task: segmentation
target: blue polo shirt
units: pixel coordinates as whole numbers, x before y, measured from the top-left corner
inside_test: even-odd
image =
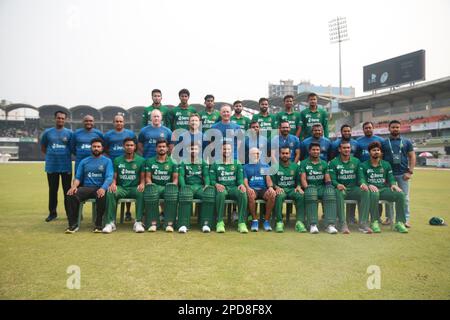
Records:
[[[97,158],[93,156],[82,159],[76,172],[76,178],[80,181],[82,186],[86,187],[101,188],[107,190],[113,180],[114,170],[112,160],[103,155]]]
[[[65,172],[72,173],[71,148],[72,141],[73,137],[73,132],[66,128],[58,129],[54,127],[45,130],[42,134],[40,144],[46,147],[45,164],[45,171],[48,173],[54,173]]]
[[[331,158],[334,158],[340,155],[339,148],[342,138],[339,138],[332,142],[331,151]],[[351,151],[351,156],[355,156],[356,153],[358,148],[358,144],[356,140],[354,139],[350,139]]]
[[[309,156],[309,147],[312,142],[316,142],[320,144],[321,151],[320,154],[320,159],[324,160],[324,161],[328,162],[328,158],[331,150],[331,141],[327,138],[322,137],[319,139],[317,139],[311,136],[303,140],[301,144],[301,158],[306,160]]]
[[[106,145],[108,150],[108,155],[114,163],[114,159],[120,156],[124,155],[124,150],[123,141],[127,138],[131,138],[135,139],[137,137],[132,130],[125,129],[120,132],[113,130],[108,131],[104,136]]]
[[[222,134],[222,141],[232,143],[234,151],[234,159],[236,160],[238,157],[238,138],[236,137],[228,137],[226,136],[226,132],[227,130],[231,130],[236,134],[238,133],[235,131],[241,130],[240,126],[237,124],[232,122],[225,124],[222,122],[217,122],[211,126],[211,129],[215,129],[220,131]]]
[[[356,140],[357,144],[357,151],[355,155],[355,157],[359,159],[362,163],[370,159],[370,155],[368,151],[368,147],[370,143],[377,141],[381,143],[381,145],[384,141],[384,139],[379,136],[374,135],[370,137],[365,136],[361,137],[360,137]]]
[[[268,141],[264,136],[260,135],[250,135],[245,137],[245,163],[249,163],[249,152],[251,148],[257,148],[261,151],[260,156],[261,160],[263,163],[267,162],[266,159],[270,153],[270,145]]]
[[[278,139],[278,143],[279,143],[278,149],[287,147],[289,148],[291,152],[291,156],[290,160],[293,161],[295,160],[295,154],[296,150],[301,148],[300,140],[297,136],[290,134],[286,137],[285,137],[280,134],[273,139]],[[275,150],[276,154],[277,156],[278,154],[279,150]],[[276,143],[272,142],[274,146],[275,144]]]
[[[75,155],[75,173],[81,160],[91,155],[92,154],[91,149],[91,140],[95,138],[100,138],[104,141],[104,134],[99,130],[94,128],[88,131],[82,127],[74,132],[74,137],[72,145],[72,151]]]
[[[248,183],[251,188],[257,190],[262,190],[267,189],[266,178],[265,180],[266,174],[264,174],[264,169],[268,170],[270,167],[266,164],[262,164],[260,161],[259,163],[253,164],[248,164],[244,165],[243,169],[244,173],[244,178],[248,178]]]
[[[153,125],[149,125],[143,128],[142,128],[139,134],[138,138],[138,142],[143,144],[144,149],[143,152],[143,157],[146,159],[151,158],[156,156],[156,144],[157,140],[162,139],[166,139],[170,145],[173,132],[168,128],[164,126],[158,127],[153,127]]]
[[[394,176],[398,175],[402,175],[407,172],[409,165],[408,157],[408,153],[414,150],[413,147],[412,142],[408,139],[400,137],[395,139],[396,138],[389,137],[383,141],[382,147],[383,155],[383,159],[391,164],[393,171]],[[400,158],[400,164],[394,164],[394,156],[399,154]]]

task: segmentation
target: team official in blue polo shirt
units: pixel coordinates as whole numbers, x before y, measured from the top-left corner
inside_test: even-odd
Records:
[[[124,115],[119,114],[114,117],[114,126],[115,128],[107,132],[104,136],[105,148],[105,152],[111,159],[114,163],[114,159],[120,156],[124,155],[124,150],[123,141],[127,138],[137,139],[134,132],[130,130],[125,128]]]
[[[151,124],[141,129],[141,130],[138,136],[138,150],[146,160],[156,156],[156,142],[160,139],[164,139],[168,141],[172,141],[172,132],[169,128],[162,125],[162,112],[158,109],[154,109],[151,113]],[[171,151],[173,145],[169,145],[169,150]]]
[[[409,228],[410,226],[410,213],[409,202],[410,180],[412,177],[414,168],[416,164],[416,156],[413,147],[412,142],[408,139],[401,137],[400,132],[401,123],[397,120],[392,120],[389,125],[390,136],[382,143],[383,158],[390,163],[393,170],[393,173],[398,185],[406,195],[406,204],[405,209],[406,221],[405,226]]]
[[[67,213],[67,207],[66,194],[70,188],[71,184],[72,176],[71,145],[73,137],[73,132],[70,130],[64,127],[67,116],[67,113],[63,111],[55,111],[55,127],[49,128],[44,131],[41,137],[41,150],[45,155],[45,172],[47,173],[47,177],[49,190],[49,199],[48,204],[49,214],[45,221],[49,222],[57,218],[57,203],[60,176],[64,195],[64,206]]]
[[[103,155],[103,139],[96,138],[91,141],[91,149],[92,155],[82,160],[80,163],[71,187],[68,192],[68,213],[69,226],[66,230],[66,233],[73,233],[77,232],[79,228],[78,223],[78,211],[80,203],[90,198],[96,198],[96,216],[94,233],[101,233],[103,226],[102,220],[105,211],[106,201],[106,192],[113,179],[114,171],[111,159]]]
[[[274,155],[277,159],[276,163],[281,161],[279,161],[279,152],[280,148],[286,148],[286,147],[290,149],[291,155],[290,160],[296,164],[300,160],[301,146],[300,141],[298,137],[289,133],[291,129],[289,121],[283,120],[279,125],[279,134],[273,139],[278,139],[278,144],[279,144],[277,148],[273,148],[274,150]],[[272,145],[275,145],[275,143],[272,139]]]
[[[360,137],[356,140],[357,142],[357,150],[355,154],[355,157],[359,159],[361,163],[366,161],[370,159],[370,155],[368,150],[368,146],[373,142],[378,142],[381,144],[383,143],[384,139],[381,137],[373,134],[373,131],[374,127],[372,122],[364,122],[362,128],[363,128],[364,136]]]
[[[341,138],[336,139],[332,144],[331,149],[330,156],[330,160],[336,158],[334,157],[340,156],[339,149],[340,145],[342,141],[346,141],[350,143],[351,148],[351,152],[350,155],[354,157],[357,152],[358,148],[358,144],[356,140],[352,138],[352,129],[350,125],[346,124],[345,124],[340,127]]]
[[[319,123],[317,123],[312,126],[312,136],[305,139],[301,142],[301,159],[309,159],[309,145],[313,142],[320,144],[320,159],[327,162],[330,160],[331,142],[328,138],[323,137],[323,126]]]
[[[74,135],[74,139],[72,141],[72,152],[75,156],[75,173],[81,160],[91,155],[91,143],[92,139],[97,138],[104,139],[103,133],[99,130],[94,127],[94,117],[90,115],[86,115],[83,119],[83,124],[84,128],[81,128],[75,131]]]

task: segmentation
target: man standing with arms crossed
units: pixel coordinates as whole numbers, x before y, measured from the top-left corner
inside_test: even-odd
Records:
[[[102,132],[94,127],[94,117],[90,115],[86,115],[83,119],[84,128],[81,128],[75,131],[74,136],[72,140],[72,153],[76,156],[75,163],[75,171],[76,173],[79,164],[83,159],[91,155],[91,143],[92,139],[99,138],[105,140]]]
[[[276,226],[276,232],[284,232],[284,226],[282,218],[282,212],[283,202],[287,199],[293,200],[296,208],[296,220],[295,231],[302,233],[307,232],[304,224],[305,220],[304,195],[304,191],[301,189],[300,182],[300,166],[296,163],[290,161],[291,154],[289,147],[280,147],[280,162],[278,172],[273,176],[273,180],[275,187],[276,196],[275,203],[275,213],[277,221]]]
[[[371,229],[376,233],[382,232],[378,223],[379,217],[378,204],[379,200],[386,200],[391,202],[395,202],[396,219],[395,230],[401,233],[407,233],[408,231],[404,224],[406,223],[405,210],[406,203],[405,200],[405,195],[400,188],[396,185],[396,181],[393,175],[391,166],[388,161],[381,160],[382,156],[381,152],[382,148],[381,144],[378,142],[373,142],[368,147],[369,153],[371,158],[360,165],[360,170],[361,188],[364,192],[370,190],[370,208],[372,224]]]
[[[364,233],[372,233],[372,230],[368,226],[369,202],[369,191],[363,191],[359,186],[359,169],[360,161],[356,158],[350,155],[351,151],[351,146],[349,141],[344,140],[340,142],[339,151],[339,156],[330,161],[328,170],[329,172],[332,184],[336,188],[337,202],[337,214],[341,229],[342,234],[349,234],[350,232],[348,228],[345,213],[345,200],[357,200],[358,203],[360,226],[359,230]]]
[[[125,124],[124,120],[124,116],[121,114],[117,114],[114,118],[114,129],[109,131],[104,135],[105,141],[105,152],[110,158],[114,165],[114,160],[118,157],[124,155],[124,139],[129,138],[136,139],[136,136],[133,131],[124,128]],[[131,215],[130,211],[131,203],[126,203],[126,207],[127,209],[125,219],[127,221],[131,221]]]
[[[309,138],[312,134],[312,129],[314,124],[319,123],[322,125],[324,137],[327,138],[329,137],[328,122],[328,113],[326,110],[318,108],[318,96],[314,93],[309,93],[308,98],[309,107],[301,111],[300,116],[301,114],[300,122],[302,127],[301,132],[303,139]]]
[[[302,187],[305,192],[305,208],[310,226],[310,233],[315,234],[319,233],[318,225],[318,199],[322,200],[322,205],[325,217],[325,223],[327,226],[326,232],[333,234],[339,233],[335,227],[336,219],[336,194],[335,190],[331,184],[331,179],[328,170],[328,166],[326,161],[320,159],[320,145],[314,142],[309,145],[309,158],[305,159],[300,165],[301,179],[301,183]]]
[[[190,96],[190,92],[186,89],[181,89],[179,93],[180,104],[176,107],[170,110],[169,115],[169,119],[171,127],[170,127],[173,132],[177,129],[182,129],[189,130],[189,117],[192,113],[196,113],[195,108],[189,105],[188,102]]]
[[[382,148],[384,160],[388,161],[391,165],[393,171],[394,177],[397,182],[397,184],[404,193],[406,198],[405,211],[406,220],[405,225],[408,229],[410,226],[410,210],[409,203],[410,180],[412,177],[414,168],[416,164],[416,157],[412,143],[409,139],[404,138],[400,136],[400,122],[397,120],[392,120],[389,124],[390,135],[382,144]],[[388,221],[385,223],[389,224],[392,222]]]
[[[71,187],[67,193],[69,227],[66,229],[65,233],[72,234],[78,231],[79,227],[78,223],[80,203],[90,198],[96,198],[96,217],[94,233],[102,233],[103,216],[105,211],[106,201],[106,192],[112,182],[114,173],[112,162],[109,158],[103,155],[103,140],[99,138],[95,138],[91,142],[92,155],[87,157],[80,161],[76,174]]]
[[[279,124],[283,121],[288,121],[290,128],[289,134],[296,136],[298,138],[300,134],[301,130],[301,120],[300,122],[301,117],[300,113],[293,110],[294,102],[294,95],[286,95],[283,99],[285,110],[277,114],[277,123]]]
[[[172,132],[169,128],[162,126],[162,115],[160,110],[155,109],[151,113],[152,124],[142,128],[139,134],[138,139],[138,152],[146,159],[148,159],[156,156],[156,142],[160,139],[164,139],[170,142],[172,137]]]
[[[45,221],[49,222],[57,218],[57,204],[60,175],[61,178],[64,196],[64,204],[66,213],[68,212],[67,201],[67,193],[71,186],[72,174],[71,147],[74,132],[64,127],[67,115],[64,111],[55,111],[55,127],[47,129],[42,134],[40,143],[41,145],[41,150],[45,155],[45,170],[47,174],[47,178],[49,190],[49,200],[48,204],[49,214]]]
[[[220,117],[220,113],[219,111],[214,109],[214,96],[210,94],[209,94],[204,97],[205,104],[205,110],[204,110],[199,113],[202,125],[202,132],[204,132],[209,129],[210,129],[212,125],[216,123],[219,119]]]
[[[117,207],[117,202],[119,199],[126,198],[136,199],[136,221],[132,229],[138,234],[145,231],[142,221],[144,204],[143,193],[145,187],[144,170],[144,165],[145,159],[135,153],[136,149],[136,143],[134,138],[126,137],[123,142],[125,154],[114,159],[114,174],[113,181],[109,187],[106,197],[107,207],[107,219],[106,224],[102,231],[104,233],[110,233],[116,230],[115,222]]]
[[[167,118],[169,110],[169,108],[168,107],[161,104],[162,99],[162,95],[161,90],[157,89],[153,89],[151,93],[152,97],[153,104],[149,106],[144,108],[144,111],[142,117],[142,128],[152,123],[151,118],[151,112],[156,109],[160,110],[162,115],[162,125],[168,127],[170,126]]]

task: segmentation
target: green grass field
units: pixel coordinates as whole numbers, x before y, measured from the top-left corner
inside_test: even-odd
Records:
[[[429,218],[435,214],[450,221],[449,194],[450,171],[416,170],[412,187],[412,227],[409,234],[399,234],[384,226],[382,234],[362,235],[353,228],[351,235],[330,235],[323,232],[317,235],[295,233],[291,227],[283,234],[258,232],[241,235],[229,226],[225,234],[201,234],[197,228],[185,235],[160,233],[133,234],[131,222],[119,226],[117,232],[109,235],[91,233],[90,204],[86,209],[87,217],[76,235],[67,235],[63,232],[67,223],[63,209],[61,192],[58,210],[59,219],[46,224],[48,191],[43,164],[1,164],[0,170],[0,299],[397,299],[450,299],[450,227],[433,227],[428,225]],[[66,288],[67,268],[76,264],[81,270],[81,287],[78,291]],[[381,271],[381,289],[369,290],[366,285],[368,277],[367,268],[372,265],[379,266]]]

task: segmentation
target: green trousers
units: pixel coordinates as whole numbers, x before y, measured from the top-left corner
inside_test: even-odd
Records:
[[[216,192],[214,187],[210,186],[196,185],[188,185],[185,187],[180,188],[179,200],[178,217],[178,226],[183,226],[190,227],[190,218],[192,214],[193,203],[191,199],[199,199],[203,201],[200,205],[200,217],[199,222],[201,226],[212,223],[214,212]]]
[[[296,220],[305,223],[305,214],[304,199],[304,195],[295,191],[295,189],[283,189],[284,193],[279,194],[276,196],[274,210],[276,217],[276,222],[282,222],[283,220],[282,214],[283,202],[288,199],[289,200],[293,200],[295,205],[296,211]]]
[[[337,217],[340,224],[346,223],[345,210],[345,200],[358,200],[359,223],[367,225],[369,216],[369,202],[370,196],[368,191],[362,191],[359,187],[355,186],[356,187],[350,187],[343,191],[336,189],[337,207]]]
[[[238,187],[225,187],[225,191],[221,192],[216,191],[216,202],[217,222],[221,222],[224,220],[225,204],[225,199],[231,199],[236,200],[238,205],[239,223],[243,223],[246,222],[247,210],[248,200],[246,192],[243,192],[238,189]]]
[[[147,226],[151,225],[151,222],[159,222],[159,199],[164,198],[164,225],[174,224],[177,215],[178,199],[178,187],[172,183],[168,183],[166,186],[162,186],[155,184],[150,184],[146,185],[144,192],[144,198],[146,221]]]
[[[125,187],[117,186],[117,190],[113,193],[111,192],[107,192],[106,197],[106,212],[107,214],[106,223],[111,223],[115,221],[117,209],[117,203],[119,199],[128,198],[132,199],[136,199],[136,221],[141,221],[143,214],[144,200],[144,196],[143,192],[139,192],[136,187]]]
[[[318,186],[310,185],[305,191],[305,209],[307,216],[308,220],[308,224],[318,224],[318,200],[322,200],[322,205],[325,217],[325,225],[336,224],[336,191],[334,187],[330,185],[328,186]]]
[[[385,200],[391,202],[395,202],[396,222],[401,222],[406,223],[406,218],[405,214],[406,198],[404,192],[397,192],[393,191],[388,187],[384,188],[380,188],[378,192],[370,192],[370,207],[371,221],[379,220],[380,216],[379,211],[378,200]]]

